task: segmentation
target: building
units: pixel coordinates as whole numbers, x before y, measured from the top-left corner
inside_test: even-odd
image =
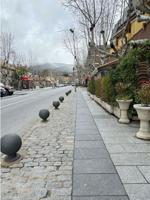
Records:
[[[115,67],[119,62],[119,58],[123,56],[125,52],[127,52],[130,47],[129,43],[140,42],[146,40],[150,40],[150,19],[149,21],[139,20],[136,13],[135,13],[134,9],[129,12],[129,8],[127,7],[124,11],[122,18],[117,22],[112,32],[111,38],[110,41],[110,48],[107,49],[107,53],[111,56],[107,56],[105,63],[101,64],[97,69],[97,71],[92,74],[96,77],[100,77],[104,75],[111,69]],[[150,14],[145,13],[145,16],[150,16]]]
[[[3,84],[8,85],[14,86],[15,82],[15,66],[10,64],[4,64],[1,60],[0,62],[0,80]]]

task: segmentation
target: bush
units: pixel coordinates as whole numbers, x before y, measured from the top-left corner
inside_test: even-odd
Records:
[[[103,82],[103,78],[99,79],[97,79],[96,82],[95,87],[96,85],[96,96],[102,99],[103,101],[104,99],[104,91]]]
[[[101,97],[101,93],[100,89],[101,85],[101,81],[102,80],[98,79],[95,81],[95,93],[97,97]]]
[[[149,41],[135,48],[130,50],[127,55],[121,58],[119,63],[116,68],[111,70],[108,74],[103,77],[102,78],[95,81],[92,79],[89,83],[89,92],[92,94],[96,94],[96,96],[107,102],[112,105],[116,104],[116,99],[118,95],[120,95],[124,98],[129,98],[133,99],[133,103],[139,103],[139,96],[137,95],[138,83],[137,70],[139,63],[140,62],[144,60],[144,61],[148,61],[150,64],[150,39]],[[124,85],[128,86],[122,94],[119,94],[117,90],[116,85],[120,83]]]
[[[115,89],[112,84],[112,78],[110,73],[108,74],[107,75],[103,77],[103,81],[104,95],[104,100],[110,104],[114,104],[115,102]]]
[[[128,94],[130,94],[129,87],[130,89],[130,84],[125,84],[122,82],[118,82],[115,86],[115,87],[117,94],[117,98],[120,100],[127,100],[131,99],[130,95]]]
[[[94,95],[95,93],[95,80],[92,78],[88,83],[88,91],[92,94]]]
[[[135,90],[136,91],[138,87],[138,85],[137,68],[139,60],[138,58],[139,50],[135,49],[131,49],[128,54],[120,59],[120,62],[115,69],[111,70],[110,75],[111,73],[111,82],[115,96],[116,99],[118,95],[120,95],[116,89],[116,85],[117,87],[118,83],[121,83],[125,85],[128,85],[128,89],[126,90],[125,94],[121,94],[124,96],[129,97],[135,102],[136,102]]]

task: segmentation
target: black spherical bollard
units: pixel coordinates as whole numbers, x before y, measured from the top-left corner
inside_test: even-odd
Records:
[[[70,93],[70,89],[68,92],[68,96]]]
[[[1,137],[1,152],[7,155],[4,159],[6,162],[12,162],[18,160],[21,156],[18,154],[17,153],[21,147],[22,146],[22,142],[21,137],[15,134],[8,134]]]
[[[58,108],[60,104],[60,102],[59,101],[55,101],[54,100],[53,105],[55,108],[55,109],[59,109]]]
[[[65,93],[67,97],[69,94],[68,92]]]
[[[62,97],[59,97],[59,101],[62,102],[64,101],[64,97],[60,96]]]
[[[42,120],[43,118],[43,121],[46,121],[50,114],[50,113],[47,109],[43,109],[39,111],[39,116]]]

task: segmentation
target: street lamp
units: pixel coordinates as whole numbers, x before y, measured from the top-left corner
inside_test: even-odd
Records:
[[[74,83],[75,87],[75,91],[76,93],[76,88],[75,75],[75,70],[76,64],[75,64],[77,61],[76,51],[75,40],[75,33],[74,29],[70,28],[69,31],[72,33],[73,37],[73,47],[74,61],[73,74]]]
[[[75,93],[76,91],[76,87],[75,74],[75,67],[73,67],[73,83],[74,81]]]
[[[69,29],[71,33],[74,33],[74,30],[70,28],[71,29]]]

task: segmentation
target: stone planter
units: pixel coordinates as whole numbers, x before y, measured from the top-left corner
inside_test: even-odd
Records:
[[[113,114],[118,118],[120,118],[120,108],[117,106],[113,106]]]
[[[146,139],[150,139],[150,107],[145,107],[140,104],[135,104],[134,107],[136,109],[138,116],[138,117],[140,121],[140,128],[138,132],[137,131],[136,136],[137,138]]]
[[[128,117],[128,113],[127,112],[129,108],[130,104],[132,101],[132,99],[128,100],[115,100],[118,102],[120,110],[120,117],[119,122],[122,123],[128,124],[130,121]]]

